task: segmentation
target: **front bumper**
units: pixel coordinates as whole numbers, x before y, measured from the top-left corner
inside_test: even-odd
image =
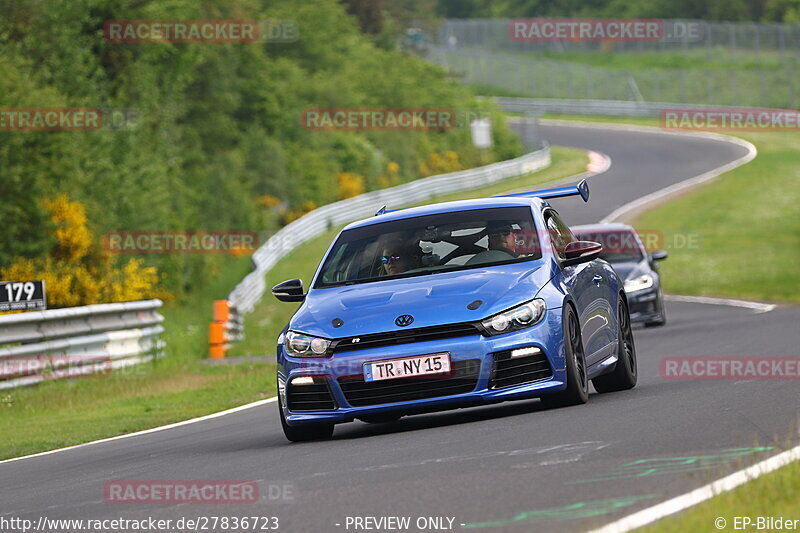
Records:
[[[626,294],[628,300],[631,322],[634,323],[641,323],[661,319],[661,314],[662,305],[659,288],[655,286],[651,288]]]
[[[566,387],[566,378],[561,313],[560,309],[549,309],[540,323],[527,329],[486,338],[480,334],[337,353],[329,358],[295,358],[286,356],[282,346],[278,346],[278,380],[280,401],[287,424],[294,425],[317,422],[340,423],[371,415],[420,413],[534,397],[562,390]],[[452,388],[445,383],[442,376],[419,377],[414,388],[423,395],[438,394],[438,390],[443,390],[443,395],[383,403],[379,389],[364,406],[363,396],[357,398],[352,385],[363,387],[363,366],[364,362],[448,352],[454,369]],[[550,367],[546,377],[514,385],[515,379],[508,380],[520,364],[521,380],[529,379],[524,370],[531,368],[532,360],[514,359],[513,364],[503,367],[504,380],[497,381],[497,359],[506,359],[510,350],[537,346],[541,351],[537,368]],[[314,390],[306,398],[321,398],[328,393],[332,402],[324,409],[297,409],[294,394],[306,385],[292,385],[293,379],[305,376],[313,376]],[[410,377],[379,382],[378,388],[385,386],[386,398],[391,398],[391,391]]]

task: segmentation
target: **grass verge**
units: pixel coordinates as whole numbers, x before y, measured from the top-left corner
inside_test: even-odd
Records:
[[[202,362],[208,356],[207,333],[213,300],[225,298],[229,291],[249,270],[249,258],[230,258],[214,283],[192,294],[180,304],[168,304],[164,310],[168,356],[151,364],[144,364],[103,377],[47,382],[38,386],[0,391],[0,459],[15,457],[150,428],[222,410],[275,395],[275,364],[253,363],[228,366],[208,366]],[[232,351],[231,355],[273,355],[275,338],[295,309],[291,304],[281,304],[267,295],[254,312],[247,316],[247,338]],[[537,173],[504,181],[491,187],[439,197],[437,201],[481,196],[537,184],[582,172],[586,164],[586,154],[580,150],[555,147],[552,151],[553,165]],[[269,285],[296,276],[307,281],[336,232],[332,231],[306,244],[276,265],[266,278]]]
[[[783,529],[770,527],[757,527],[756,520],[760,517],[781,517],[788,520],[800,520],[800,510],[796,504],[800,499],[800,462],[796,461],[780,469],[760,477],[731,491],[717,496],[682,513],[664,518],[652,525],[638,530],[644,533],[663,533],[708,532],[724,530],[769,531]],[[748,517],[753,521],[747,528],[740,522],[737,528],[736,517]],[[720,518],[725,521],[723,527],[716,527],[723,524]],[[784,528],[790,531],[798,528]]]
[[[207,332],[212,300],[226,297],[231,287],[249,271],[249,258],[227,258],[216,281],[190,295],[183,302],[168,304],[162,309],[168,356],[149,364],[143,364],[112,372],[109,376],[47,382],[34,386],[0,391],[0,459],[29,454],[154,427],[233,407],[257,399],[274,395],[273,364],[252,364],[228,367],[210,367],[200,362],[208,353]]]
[[[701,187],[683,197],[645,213],[634,222],[638,228],[660,228],[669,244],[671,235],[674,242],[668,248],[671,256],[664,264],[663,273],[667,290],[674,293],[722,296],[800,303],[800,271],[794,267],[800,260],[800,133],[772,132],[736,135],[753,143],[759,151],[755,160],[725,175],[723,179]],[[681,246],[675,236],[693,236],[697,237],[697,246]]]

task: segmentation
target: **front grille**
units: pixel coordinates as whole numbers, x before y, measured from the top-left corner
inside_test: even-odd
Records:
[[[511,350],[507,351],[499,352],[494,355],[494,364],[489,386],[490,389],[495,389],[552,378],[552,369],[544,353],[511,359]]]
[[[480,334],[480,330],[472,323],[459,323],[428,327],[370,334],[342,339],[335,341],[332,349],[334,353],[355,350],[397,345],[401,344],[467,336]]]
[[[334,410],[336,406],[327,384],[325,381],[307,385],[292,385],[291,382],[287,388],[287,403],[289,411],[305,411]]]
[[[339,378],[338,382],[350,406],[358,407],[425,399],[472,392],[476,387],[480,371],[480,360],[474,360],[458,361],[451,363],[451,374],[441,377],[421,377],[365,382],[362,376],[352,376]]]

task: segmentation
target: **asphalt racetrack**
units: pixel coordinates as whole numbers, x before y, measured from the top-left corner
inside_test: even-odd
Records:
[[[800,356],[800,309],[782,306],[766,313],[738,307],[669,301],[667,327],[634,330],[640,368],[639,385],[631,391],[603,395],[593,394],[585,406],[545,410],[534,400],[410,417],[395,423],[372,425],[358,422],[337,426],[332,441],[289,445],[282,434],[275,402],[225,416],[172,429],[23,460],[0,464],[1,517],[101,519],[108,518],[171,518],[209,516],[276,516],[280,524],[278,531],[311,532],[357,531],[351,517],[411,516],[411,531],[444,531],[448,527],[490,531],[582,531],[599,526],[692,489],[777,452],[794,441],[798,408],[798,381],[675,381],[660,377],[660,360],[672,356]],[[714,140],[680,136],[549,124],[539,130],[553,144],[596,150],[612,157],[611,170],[590,179],[591,197],[589,204],[571,198],[554,203],[570,224],[595,222],[626,202],[737,159],[747,151],[740,146]],[[258,480],[261,490],[259,503],[231,505],[108,504],[104,499],[104,484],[114,480]],[[446,517],[443,527],[416,528],[419,517]]]

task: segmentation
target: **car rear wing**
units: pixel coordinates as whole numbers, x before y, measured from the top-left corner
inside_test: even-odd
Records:
[[[584,202],[588,202],[589,196],[589,189],[587,181],[583,178],[577,185],[550,189],[509,194],[498,195],[494,197],[536,197],[544,199],[565,197],[577,195],[580,195]]]
[[[584,202],[588,202],[589,196],[589,189],[587,181],[583,178],[577,185],[573,186],[526,192],[498,195],[493,197],[536,197],[544,199],[564,197],[580,195]],[[387,209],[387,205],[383,205],[375,214],[376,217],[384,214],[402,210],[402,208],[398,209]]]
[[[383,205],[377,212],[376,210],[375,216],[377,216],[388,213],[399,211],[403,209],[404,208],[392,209],[387,209],[387,205]]]

